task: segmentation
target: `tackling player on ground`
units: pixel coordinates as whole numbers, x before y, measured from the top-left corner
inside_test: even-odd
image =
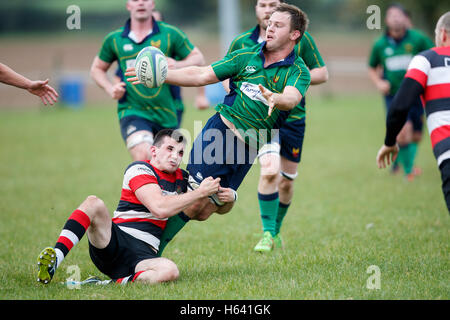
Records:
[[[179,168],[183,156],[186,140],[180,133],[171,129],[164,129],[156,134],[154,144],[150,147],[151,160],[134,162],[125,170],[120,201],[112,219],[104,202],[95,196],[89,196],[70,216],[63,228],[54,247],[46,247],[38,256],[38,270],[37,281],[47,285],[52,279],[56,270],[68,254],[87,232],[90,257],[97,268],[112,279],[104,281],[97,279],[88,279],[81,283],[95,283],[99,284],[118,283],[124,284],[138,281],[151,284],[178,279],[179,272],[174,262],[165,258],[158,257],[160,239],[168,218],[177,215],[189,219],[182,211],[198,200],[216,193],[219,189],[220,178],[215,179],[211,178],[204,179],[195,191],[187,192],[187,173]]]

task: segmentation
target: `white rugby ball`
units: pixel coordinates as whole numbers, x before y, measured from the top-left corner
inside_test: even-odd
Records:
[[[145,48],[140,51],[136,58],[135,65],[136,75],[139,81],[143,83],[147,87],[152,88],[156,88],[161,86],[164,82],[167,76],[168,64],[167,60],[165,56],[161,50],[152,46],[150,46]]]

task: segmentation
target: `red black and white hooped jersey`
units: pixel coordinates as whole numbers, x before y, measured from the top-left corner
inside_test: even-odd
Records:
[[[419,83],[423,88],[422,98],[425,104],[425,111],[427,118],[427,124],[431,140],[433,151],[439,165],[445,160],[450,158],[450,47],[436,47],[423,52],[415,56],[410,63],[405,79],[408,78],[412,79]]]
[[[169,174],[161,171],[151,165],[149,161],[138,161],[133,163],[125,170],[121,196],[119,203],[112,220],[120,229],[138,239],[144,241],[158,250],[162,233],[165,228],[167,222],[167,218],[157,218],[153,216],[149,209],[140,202],[135,195],[136,190],[147,184],[157,184],[161,187],[163,195],[175,195],[187,192],[187,181],[188,173],[178,168],[175,173]]]

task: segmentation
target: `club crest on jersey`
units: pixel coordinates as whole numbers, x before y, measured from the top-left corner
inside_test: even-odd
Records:
[[[392,48],[388,47],[387,47],[384,52],[386,53],[384,54],[388,56],[393,55],[394,51]]]
[[[275,84],[276,83],[279,81],[280,76],[274,76],[272,80]]]
[[[253,73],[256,72],[256,67],[254,66],[246,66],[245,70],[249,73]]]
[[[133,45],[131,44],[124,44],[123,46],[123,50],[126,51],[132,51],[133,49]]]
[[[161,40],[157,40],[159,41],[151,41],[151,46],[155,47],[160,48],[161,44]]]

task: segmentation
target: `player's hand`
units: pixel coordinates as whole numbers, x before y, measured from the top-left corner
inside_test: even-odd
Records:
[[[397,157],[399,150],[399,149],[398,145],[390,146],[383,145],[378,152],[376,159],[378,167],[379,168],[385,168],[395,161]]]
[[[27,89],[30,93],[40,97],[45,106],[48,102],[51,106],[52,105],[57,102],[58,94],[55,89],[48,85],[49,79],[48,79],[44,81],[41,80],[37,81],[31,81],[31,83]]]
[[[233,189],[229,188],[227,188],[219,187],[219,190],[217,194],[219,200],[223,202],[233,202],[236,200],[235,197],[235,192]]]
[[[176,69],[176,60],[172,58],[168,57],[166,57],[168,65],[168,69]]]
[[[386,80],[382,79],[384,80],[380,80],[377,84],[377,87],[380,92],[384,95],[388,95],[390,92],[391,87],[390,83]]]
[[[110,88],[110,89],[109,93],[112,98],[116,100],[120,100],[124,95],[126,91],[125,86],[126,88],[126,83],[122,82],[120,82],[115,84]]]
[[[267,101],[269,105],[268,115],[270,116],[274,109],[275,108],[274,93],[269,90],[265,88],[260,84],[259,83],[259,88],[263,96]]]
[[[202,197],[206,197],[216,193],[219,191],[220,185],[220,178],[215,179],[211,177],[206,177],[201,183],[198,189],[199,191],[202,195]]]
[[[131,83],[133,85],[142,84],[137,77],[135,68],[134,67],[130,67],[126,69],[125,76],[131,78],[127,78],[127,81]]]

